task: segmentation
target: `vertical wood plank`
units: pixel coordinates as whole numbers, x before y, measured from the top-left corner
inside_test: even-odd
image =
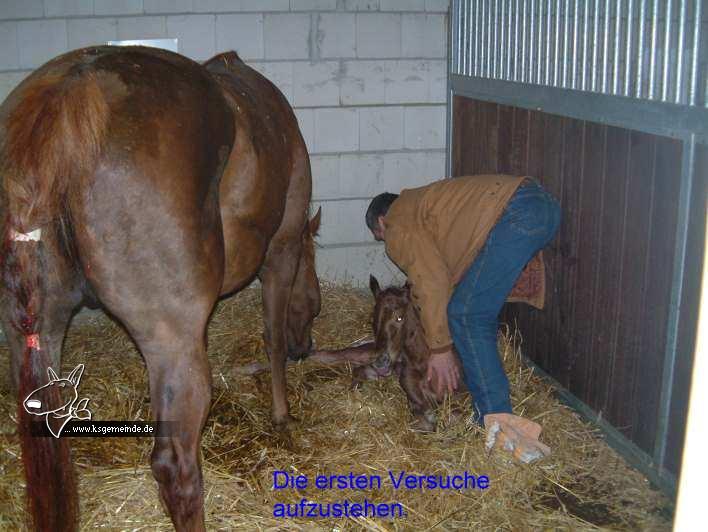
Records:
[[[545,184],[545,178],[543,164],[543,157],[545,122],[543,113],[536,111],[528,111],[528,155],[525,173],[536,178],[541,184]]]
[[[535,111],[529,111],[527,121],[527,155],[525,165],[522,174],[534,177],[543,185],[543,161],[544,121],[542,113]],[[542,346],[542,341],[546,337],[539,331],[542,327],[545,318],[543,314],[548,310],[547,306],[543,310],[527,307],[527,336],[524,343],[529,356],[534,360],[545,357],[546,346]],[[548,259],[544,255],[544,260]]]
[[[476,149],[475,142],[476,136],[474,132],[476,125],[476,113],[477,103],[473,100],[455,95],[453,102],[453,118],[452,175],[455,176],[465,175],[465,173],[475,173],[476,162],[474,158],[478,150]]]
[[[542,320],[537,327],[537,342],[544,346],[544,351],[541,355],[542,367],[556,378],[560,380],[560,370],[563,364],[564,358],[561,354],[561,344],[558,333],[562,302],[561,301],[562,287],[561,266],[562,262],[560,228],[558,234],[545,250],[545,263],[547,267],[547,289],[546,293],[547,301]],[[557,200],[561,201],[562,195],[562,168],[566,121],[561,116],[544,114],[544,143],[542,149],[542,171],[544,182],[544,186]],[[566,212],[561,214],[561,229],[566,222]]]
[[[514,107],[510,116],[512,137],[511,142],[507,149],[509,175],[527,175],[527,171],[529,138],[528,134],[529,116],[529,110]],[[531,315],[532,311],[527,304],[516,304],[514,309],[516,325],[522,336],[523,345],[522,349],[532,357],[534,349],[533,328]]]
[[[528,137],[529,111],[525,109],[515,108],[513,110],[512,142],[510,147],[509,162],[510,173],[513,175],[525,175],[527,163]]]
[[[597,259],[598,275],[593,311],[594,326],[591,351],[594,359],[590,379],[593,384],[591,403],[606,417],[610,398],[609,390],[617,347],[619,311],[622,294],[620,283],[625,246],[623,242],[626,205],[625,192],[632,155],[629,130],[607,126],[606,132],[605,183],[602,200],[603,206],[600,227],[601,236]]]
[[[560,243],[560,259],[559,263],[560,293],[559,316],[555,332],[557,339],[556,348],[559,355],[564,357],[564,363],[560,373],[561,382],[571,388],[582,380],[578,363],[582,355],[577,349],[577,344],[574,335],[575,324],[574,319],[578,262],[580,194],[584,177],[582,167],[585,122],[565,118],[561,194],[561,204],[564,221],[559,229]]]
[[[511,154],[513,150],[513,119],[515,108],[503,105],[498,105],[498,137],[497,170],[499,173],[512,174],[511,158]]]
[[[601,332],[594,329],[595,322],[593,311],[596,299],[598,266],[602,260],[599,250],[602,237],[601,230],[601,223],[605,214],[604,210],[603,195],[605,183],[606,143],[606,126],[594,123],[586,123],[582,154],[579,205],[575,246],[577,259],[576,270],[574,312],[572,319],[574,352],[576,359],[572,374],[571,384],[578,395],[592,408],[597,408],[592,392],[594,385],[591,376],[593,363],[601,357],[593,351],[593,335]],[[609,217],[615,213],[607,213]]]
[[[475,149],[475,158],[477,162],[475,170],[475,174],[488,174],[497,172],[498,155],[498,108],[497,104],[486,102],[479,102],[476,116],[477,124],[474,135],[476,136],[474,141]]]
[[[648,245],[651,235],[651,221],[653,205],[655,137],[644,133],[632,132],[630,137],[631,149],[631,159],[626,186],[627,202],[624,223],[624,250],[620,288],[620,303],[617,348],[610,385],[610,401],[608,417],[619,430],[631,439],[636,421],[631,403],[632,394],[635,384],[637,367],[641,358],[640,346],[643,327],[641,320],[641,311],[644,301],[644,293],[646,288]],[[649,453],[652,449],[643,449]]]

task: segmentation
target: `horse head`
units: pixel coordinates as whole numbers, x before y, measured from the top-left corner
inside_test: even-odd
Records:
[[[312,323],[321,310],[321,299],[320,288],[315,266],[315,243],[314,239],[320,227],[321,215],[321,207],[312,219],[306,221],[302,234],[302,251],[295,280],[291,294],[288,312],[287,335],[289,358],[298,359],[308,355],[312,351],[313,344],[311,335]]]

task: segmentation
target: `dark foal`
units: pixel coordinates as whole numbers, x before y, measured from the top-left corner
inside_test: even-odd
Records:
[[[32,390],[46,384],[48,365],[60,372],[61,343],[72,312],[84,304],[102,306],[124,325],[139,347],[148,369],[152,412],[155,420],[176,422],[177,429],[167,437],[156,438],[151,461],[160,496],[178,530],[204,530],[203,491],[199,453],[200,437],[211,402],[211,375],[206,353],[206,324],[218,298],[244,288],[256,275],[262,280],[266,347],[272,366],[273,422],[278,428],[290,422],[284,369],[287,355],[298,356],[311,350],[311,325],[320,308],[319,284],[315,273],[313,238],[320,219],[308,220],[311,185],[309,157],[291,107],[276,87],[230,52],[201,65],[177,54],[150,48],[101,46],[74,51],[56,58],[35,71],[13,91],[0,108],[0,220],[2,224],[0,315],[11,350],[12,377],[23,401]],[[30,415],[19,409],[19,422],[31,514],[39,530],[71,530],[77,526],[77,498],[67,439],[33,438],[28,433]]]
[[[435,383],[427,380],[427,370],[430,353],[418,314],[412,303],[408,286],[381,289],[376,277],[370,276],[370,287],[376,301],[374,309],[373,324],[377,357],[372,364],[378,375],[384,376],[395,372],[398,376],[400,385],[406,394],[410,410],[414,417],[413,428],[423,431],[435,431],[437,420],[435,409],[445,395],[438,396],[435,391]],[[458,385],[458,390],[465,389],[461,381]]]
[[[417,312],[411,302],[408,286],[381,289],[376,277],[370,276],[370,287],[375,299],[375,305],[373,313],[373,329],[375,340],[359,345],[338,350],[318,351],[312,357],[327,363],[333,363],[347,361],[353,364],[353,386],[357,386],[364,381],[388,377],[394,373],[398,376],[400,384],[407,396],[409,407],[414,417],[413,427],[418,430],[430,432],[435,430],[437,421],[435,410],[443,396],[438,396],[435,391],[435,383],[427,381],[427,370],[430,353]],[[458,382],[458,390],[465,390],[464,383]]]

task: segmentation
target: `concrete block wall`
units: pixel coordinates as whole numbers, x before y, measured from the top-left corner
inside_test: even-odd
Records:
[[[231,49],[274,82],[294,107],[311,155],[314,182],[313,209],[322,206],[323,219],[317,256],[321,278],[365,284],[371,272],[388,282],[401,279],[400,273],[386,257],[382,245],[374,242],[364,223],[364,213],[370,199],[382,191],[396,192],[441,178],[444,174],[447,26],[448,0],[1,0],[0,5],[0,101],[32,70],[56,55],[75,48],[125,39],[178,38],[180,52],[196,60],[205,60],[219,52]]]

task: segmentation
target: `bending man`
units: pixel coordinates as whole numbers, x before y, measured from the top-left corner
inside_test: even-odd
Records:
[[[497,348],[498,315],[524,267],[556,234],[560,219],[560,209],[557,202],[534,179],[502,175],[479,175],[443,180],[423,187],[402,191],[400,195],[383,193],[373,199],[366,213],[366,223],[377,240],[385,241],[387,254],[407,275],[414,304],[419,313],[431,354],[427,377],[435,382],[439,392],[453,390],[458,380],[453,348],[458,352],[464,373],[464,381],[473,397],[476,419],[488,429],[503,434],[500,440],[522,460],[529,461],[547,453],[548,448],[539,443],[540,426],[528,420],[512,415],[508,380],[500,360]]]

